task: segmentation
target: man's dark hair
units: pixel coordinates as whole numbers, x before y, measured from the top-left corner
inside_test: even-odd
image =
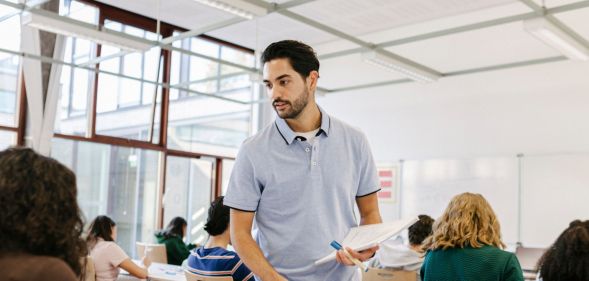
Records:
[[[262,65],[275,59],[280,59],[284,58],[288,59],[294,70],[304,78],[308,77],[311,71],[319,71],[319,67],[320,65],[315,52],[311,47],[299,41],[291,40],[284,40],[270,44],[264,51],[261,56]]]
[[[430,216],[426,215],[418,215],[419,220],[417,222],[408,228],[408,235],[410,244],[414,245],[418,245],[422,244],[423,240],[432,234],[432,227],[434,220]]]
[[[540,276],[544,281],[579,280],[589,280],[589,220],[584,221],[576,220],[571,222],[568,228],[564,230],[554,243],[544,254],[539,261],[537,266],[540,270]]]
[[[38,154],[31,149],[15,147],[0,152],[0,252],[7,253],[23,252],[35,255],[56,257],[68,264],[76,274],[80,275],[83,271],[80,258],[87,255],[87,251],[85,243],[81,236],[83,229],[83,219],[77,201],[77,190],[75,174],[69,169],[55,160]]]
[[[220,196],[211,203],[208,212],[208,217],[204,229],[209,235],[214,236],[222,234],[227,228],[229,224],[229,207],[225,206],[223,203],[224,196]]]

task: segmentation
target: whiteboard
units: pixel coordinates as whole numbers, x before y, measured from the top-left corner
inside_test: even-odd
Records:
[[[401,216],[406,217],[426,214],[436,219],[441,215],[452,197],[464,192],[480,193],[488,200],[498,217],[501,226],[502,238],[505,243],[517,243],[518,211],[518,160],[516,156],[510,157],[463,159],[448,159],[413,161],[404,161],[402,168],[401,198]]]
[[[552,244],[558,236],[568,225],[572,220],[577,219],[585,220],[589,219],[589,154],[578,154],[570,155],[563,154],[559,155],[531,156],[524,156],[522,160],[522,241],[525,246],[531,246],[545,247]]]

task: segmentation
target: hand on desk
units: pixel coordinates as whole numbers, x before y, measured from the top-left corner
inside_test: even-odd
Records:
[[[379,248],[380,247],[376,246],[371,248],[360,251],[355,251],[348,247],[346,247],[346,249],[351,256],[357,259],[362,262],[366,261],[373,257],[375,253]],[[346,265],[351,266],[355,265],[351,260],[346,257],[342,250],[336,252],[336,258],[337,262]]]

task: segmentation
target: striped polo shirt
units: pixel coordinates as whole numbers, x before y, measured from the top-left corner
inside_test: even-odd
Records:
[[[219,277],[220,276],[231,276],[234,281],[240,281],[245,280],[250,281],[254,280],[253,274],[240,259],[236,253],[220,247],[208,248],[200,247],[193,250],[188,258],[187,269],[192,272],[199,275]]]

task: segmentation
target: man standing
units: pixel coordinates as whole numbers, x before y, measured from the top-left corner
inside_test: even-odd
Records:
[[[350,228],[358,225],[355,217],[354,202],[359,208],[361,219],[361,225],[381,222],[376,193],[380,189],[375,164],[366,138],[360,131],[328,115],[315,101],[315,93],[319,72],[319,62],[312,48],[298,41],[286,40],[270,44],[262,54],[264,83],[278,118],[263,130],[243,143],[234,166],[224,204],[231,207],[230,226],[233,245],[241,258],[254,273],[258,280],[268,281],[281,280],[305,281],[324,280],[338,281],[359,280],[357,270],[352,263],[339,251],[336,261],[314,266],[315,261],[332,252],[330,241],[335,240],[341,241]],[[351,255],[362,261],[370,259],[379,248],[375,247],[360,252],[350,251]],[[256,241],[252,238],[251,229],[254,218],[257,230]]]

